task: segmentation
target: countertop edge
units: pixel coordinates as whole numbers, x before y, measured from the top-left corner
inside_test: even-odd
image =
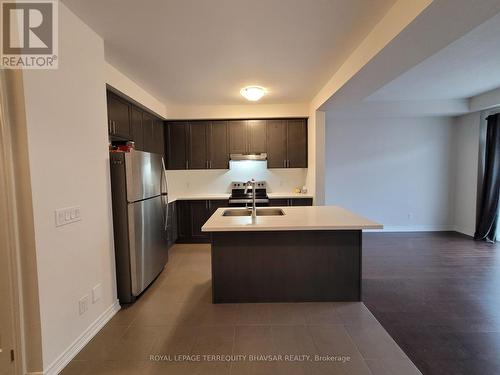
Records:
[[[231,193],[222,193],[220,194],[193,195],[180,196],[178,197],[169,198],[168,202],[172,203],[176,201],[180,201],[187,200],[185,201],[196,200],[210,200],[229,199]],[[272,193],[272,192],[268,194],[269,199],[277,199],[298,198],[296,199],[305,198],[314,199],[314,196],[312,194],[292,193]]]
[[[252,232],[279,231],[332,231],[355,230],[378,230],[383,229],[383,225],[376,225],[370,226],[347,226],[343,227],[337,226],[334,227],[330,226],[313,226],[315,227],[307,226],[300,226],[292,227],[294,226],[280,227],[252,227],[248,226],[243,228],[238,228],[218,227],[207,229],[202,227],[201,231],[205,233],[220,232]]]

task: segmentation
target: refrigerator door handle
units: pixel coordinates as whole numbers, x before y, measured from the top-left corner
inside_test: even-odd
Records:
[[[161,158],[162,164],[162,169],[161,174],[162,172],[162,178],[161,182],[162,186],[164,183],[165,187],[165,188],[164,192],[163,190],[160,186],[160,190],[161,194],[166,195],[168,195],[168,189],[166,173],[166,168],[164,159],[163,157]]]
[[[164,195],[165,203],[165,221],[164,230],[167,231],[168,229],[168,224],[169,210],[168,195]]]

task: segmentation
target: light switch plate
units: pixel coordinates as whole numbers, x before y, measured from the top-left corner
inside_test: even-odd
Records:
[[[79,301],[79,315],[83,315],[88,309],[89,303],[89,297],[88,295],[84,295]]]
[[[63,208],[55,210],[55,215],[56,227],[57,227],[75,222],[80,221],[81,219],[81,207],[79,206],[74,206],[72,207]]]
[[[101,284],[97,284],[92,290],[92,302],[93,304],[100,300],[101,298]]]

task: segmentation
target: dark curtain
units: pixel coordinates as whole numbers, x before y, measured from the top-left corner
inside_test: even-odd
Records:
[[[500,187],[500,114],[490,115],[487,119],[487,130],[485,152],[485,166],[482,193],[479,211],[478,221],[476,224],[476,231],[474,237],[477,240],[484,240],[490,242],[494,242],[496,238],[496,230],[498,218]]]

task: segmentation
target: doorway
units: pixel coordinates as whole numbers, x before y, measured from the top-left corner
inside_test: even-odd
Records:
[[[4,73],[0,73],[0,224],[0,271],[0,375],[9,375],[20,374],[22,369],[19,346],[20,342],[19,305],[17,283],[17,261],[15,256],[17,247],[15,239],[15,211],[13,203],[13,178],[10,130],[7,125],[7,118],[5,109],[6,97]]]

